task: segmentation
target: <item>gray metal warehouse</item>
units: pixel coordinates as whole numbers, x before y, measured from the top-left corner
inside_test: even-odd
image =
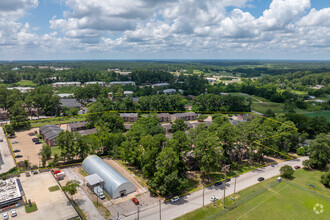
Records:
[[[83,161],[82,166],[83,170],[84,170],[90,175],[97,173],[104,181],[104,189],[111,198],[116,198],[127,195],[128,194],[136,191],[136,187],[132,183],[119,173],[113,168],[105,162],[99,157],[95,155],[93,155],[88,157]]]

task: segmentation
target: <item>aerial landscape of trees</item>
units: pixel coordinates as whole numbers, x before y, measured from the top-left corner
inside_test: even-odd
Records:
[[[324,116],[312,118],[300,113],[303,111],[308,112],[312,109],[325,110],[329,109],[329,75],[327,69],[311,65],[310,69],[303,69],[300,64],[278,64],[277,68],[264,67],[261,63],[232,62],[230,66],[226,63],[212,61],[188,62],[103,62],[78,62],[56,63],[57,66],[72,68],[61,71],[56,71],[50,68],[46,69],[31,68],[12,70],[13,66],[0,64],[0,76],[3,80],[0,86],[0,108],[9,112],[10,125],[6,127],[7,134],[14,134],[16,130],[27,128],[31,125],[30,117],[79,116],[86,120],[88,128],[96,128],[96,133],[85,136],[75,132],[62,131],[57,138],[58,153],[53,154],[51,147],[44,145],[40,152],[42,163],[44,167],[77,161],[81,161],[89,155],[94,154],[101,156],[109,155],[139,170],[150,186],[155,189],[162,195],[167,197],[179,194],[196,186],[196,180],[205,184],[214,182],[234,173],[262,165],[271,158],[287,159],[285,155],[309,155],[309,160],[303,164],[310,169],[325,169],[329,163],[329,142],[326,136],[330,129],[330,124]],[[160,112],[184,112],[189,109],[202,115],[198,116],[199,125],[191,129],[182,119],[171,122],[171,136],[167,136],[155,113]],[[92,81],[112,82],[133,80],[137,85],[103,87],[97,84],[78,87],[53,88],[51,84],[55,82],[76,81],[82,83]],[[239,116],[246,117],[244,121],[235,125],[229,120],[234,112],[251,112],[255,103],[273,103],[281,105],[281,112],[272,108],[264,109],[264,117],[251,114]],[[73,93],[71,97],[81,103],[88,115],[81,116],[77,109],[71,109],[61,106],[61,100],[58,93]],[[118,112],[138,112],[139,119],[127,131]],[[31,91],[23,93],[16,89],[8,90],[10,86],[20,86],[23,82],[35,88]],[[215,77],[225,75],[222,82],[209,83],[206,77]],[[176,94],[165,95],[162,91],[167,88],[176,89]],[[151,87],[152,84],[167,82],[169,86],[161,88]],[[283,170],[283,176],[292,177],[292,172],[288,169]],[[212,125],[207,125],[204,121],[209,115],[212,119]],[[230,81],[239,76],[239,81],[226,84],[225,81]],[[119,69],[126,72],[122,74],[108,68]],[[314,102],[312,96],[320,98],[321,102]],[[322,180],[326,186],[328,177],[324,176]],[[124,91],[131,91],[134,95],[125,95]],[[247,68],[243,64],[255,66]],[[306,139],[315,139],[309,142]],[[56,65],[44,63],[43,65]],[[308,102],[312,100],[314,105]]]

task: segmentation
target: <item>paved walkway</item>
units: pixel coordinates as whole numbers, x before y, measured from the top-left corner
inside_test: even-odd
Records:
[[[14,159],[11,154],[10,150],[4,131],[2,127],[0,127],[0,139],[4,140],[2,141],[4,142],[0,142],[0,173],[4,173],[8,171],[12,168],[16,166]]]
[[[75,201],[79,207],[83,210],[84,213],[88,213],[86,215],[87,219],[96,220],[103,220],[104,218],[98,211],[92,202],[84,191],[84,190],[79,187],[77,189],[78,193],[74,196],[75,200]],[[63,169],[63,170],[68,178],[71,180],[73,180],[73,179],[78,181],[82,184],[79,185],[83,185],[83,181],[78,174],[74,172],[71,168],[66,168],[68,169]]]

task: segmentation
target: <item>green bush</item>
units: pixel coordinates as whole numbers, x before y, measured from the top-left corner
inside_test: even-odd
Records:
[[[291,166],[287,165],[284,166],[280,168],[280,172],[282,177],[287,178],[289,179],[293,177],[294,171],[294,170]]]
[[[302,147],[301,147],[297,149],[296,153],[300,156],[305,156],[306,154],[305,149]]]
[[[60,188],[57,184],[56,186],[49,187],[48,189],[50,192],[54,192],[55,191],[60,190]]]
[[[320,182],[325,186],[328,188],[330,188],[330,172],[326,172],[328,173],[323,174],[320,179]]]
[[[25,205],[25,209],[26,213],[30,213],[38,210],[37,206],[35,202],[32,203],[32,208],[31,206],[30,208],[28,204]]]

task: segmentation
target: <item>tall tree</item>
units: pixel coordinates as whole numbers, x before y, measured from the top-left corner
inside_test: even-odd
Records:
[[[203,178],[207,177],[209,182],[210,176],[210,172],[215,169],[219,167],[223,151],[220,145],[218,138],[213,133],[209,133],[209,132],[205,130],[200,133],[199,133],[194,142],[195,147],[194,148],[194,152]]]
[[[187,129],[187,124],[185,123],[183,119],[177,119],[177,121],[176,119],[172,125],[171,129],[174,134],[177,131],[185,131],[186,127]]]
[[[328,138],[327,138],[326,134],[321,134],[317,136],[315,140],[311,141],[310,146],[309,153],[310,151],[309,162],[310,160],[310,165],[312,168],[321,169],[325,169],[328,164],[329,164],[330,158],[330,139]]]
[[[9,119],[14,129],[29,127],[30,125],[31,124],[27,121],[29,120],[26,112],[23,106],[23,102],[19,101],[21,102],[17,102],[10,108],[9,113],[10,111],[9,118]]]
[[[74,134],[66,130],[67,131],[61,131],[56,139],[57,143],[61,150],[61,156],[67,160],[69,160],[69,161],[73,160],[75,155],[76,155],[75,143]]]

